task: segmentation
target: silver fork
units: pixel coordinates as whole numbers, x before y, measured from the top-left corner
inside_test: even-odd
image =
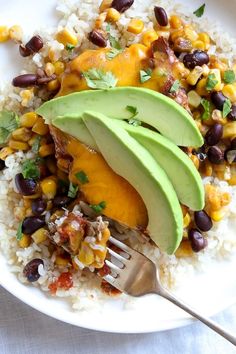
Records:
[[[152,293],[157,294],[168,300],[188,313],[202,322],[234,345],[236,346],[236,336],[230,333],[210,319],[205,317],[191,307],[175,297],[161,285],[155,264],[145,256],[129,247],[115,238],[114,237],[110,237],[109,241],[123,252],[119,254],[107,246],[108,253],[112,256],[111,260],[106,259],[106,265],[110,268],[111,274],[104,275],[103,277],[106,281],[119,290],[129,295],[136,297]]]

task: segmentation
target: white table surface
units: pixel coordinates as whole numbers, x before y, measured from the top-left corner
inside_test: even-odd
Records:
[[[58,354],[72,354],[76,353],[83,354],[171,354],[231,354],[236,353],[236,348],[200,323],[195,323],[189,326],[182,328],[164,332],[147,334],[136,334],[126,335],[101,333],[71,326],[50,318],[32,309],[18,300],[1,288],[0,289],[0,354],[49,354],[53,353]],[[236,334],[236,305],[217,315],[214,319],[224,326],[232,331]]]

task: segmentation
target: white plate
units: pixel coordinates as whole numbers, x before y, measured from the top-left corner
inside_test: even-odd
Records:
[[[112,299],[100,310],[95,307],[89,311],[77,313],[72,311],[66,301],[47,297],[44,293],[34,287],[22,285],[9,270],[7,262],[0,253],[0,284],[11,293],[24,302],[41,312],[65,322],[78,326],[102,331],[126,333],[140,333],[164,330],[182,326],[191,322],[190,317],[170,303],[154,295],[145,297],[138,300],[139,306],[132,310],[124,307],[122,301]],[[177,295],[203,312],[206,315],[211,315],[227,307],[236,302],[236,276],[235,271],[236,259],[222,263],[212,262],[206,273],[199,275],[192,281],[186,281],[186,285],[178,291]],[[11,24],[19,23],[27,30],[32,31],[36,28],[46,24],[57,23],[53,11],[56,0],[43,0],[39,1],[21,0],[12,0],[8,2],[0,0],[1,9],[0,24]],[[214,19],[219,19],[222,23],[222,29],[230,31],[235,35],[235,20],[236,2],[231,0],[225,1],[208,0],[207,5],[207,13]],[[19,70],[22,60],[16,53],[15,47],[10,44],[0,46],[0,56],[1,60],[0,75],[1,80],[10,80]],[[202,5],[203,1],[190,1],[193,10]],[[186,3],[186,7],[188,2],[183,0],[178,2]]]

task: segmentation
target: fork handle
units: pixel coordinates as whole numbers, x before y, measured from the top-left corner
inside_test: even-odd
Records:
[[[203,316],[196,311],[194,309],[175,297],[165,289],[163,288],[157,290],[158,295],[162,296],[163,297],[182,309],[188,313],[202,322],[216,332],[234,345],[236,346],[236,336],[235,336],[231,333],[227,331],[222,327],[215,322]]]

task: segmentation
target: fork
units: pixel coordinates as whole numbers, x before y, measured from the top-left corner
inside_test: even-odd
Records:
[[[107,247],[108,253],[112,258],[105,260],[106,264],[112,272],[103,276],[103,279],[119,290],[133,297],[139,297],[143,295],[154,293],[168,300],[188,313],[202,322],[234,345],[236,346],[236,336],[230,333],[210,319],[205,317],[195,310],[174,296],[161,285],[156,266],[152,261],[142,254],[129,247],[115,238],[111,236],[109,240],[111,244],[115,245],[117,247],[123,252],[119,254],[109,247]]]

